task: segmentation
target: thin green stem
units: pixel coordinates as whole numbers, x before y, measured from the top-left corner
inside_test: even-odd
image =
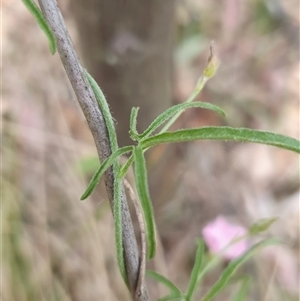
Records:
[[[198,81],[195,88],[193,92],[187,100],[186,102],[188,103],[194,101],[194,100],[199,93],[200,93],[203,88],[205,84],[208,80],[210,78],[208,78],[203,75],[202,75]],[[160,134],[166,132],[173,124],[178,118],[180,116],[181,112],[178,112],[177,114],[173,116],[165,126],[161,129]]]
[[[125,177],[131,165],[134,161],[134,159],[133,155],[131,155],[125,164],[122,165],[120,169],[120,177],[123,178]]]

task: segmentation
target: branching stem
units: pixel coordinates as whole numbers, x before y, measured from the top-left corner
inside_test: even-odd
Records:
[[[94,93],[75,51],[64,21],[56,1],[54,0],[39,0],[39,4],[46,20],[55,37],[57,44],[57,49],[76,96],[86,118],[95,142],[100,161],[101,162],[110,156],[112,152],[112,146],[111,146],[106,124],[102,113],[99,107]],[[134,298],[135,295],[139,269],[139,253],[126,198],[122,184],[120,193],[122,213],[122,233],[126,273],[128,280],[131,293]],[[109,168],[105,174],[105,180],[107,191],[112,209],[113,207],[115,176],[113,168]],[[148,300],[148,294],[142,293],[140,300],[144,301]]]

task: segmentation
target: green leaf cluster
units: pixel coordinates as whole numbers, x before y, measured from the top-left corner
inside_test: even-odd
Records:
[[[213,268],[215,264],[221,257],[221,253],[217,255],[204,264],[204,244],[203,240],[199,240],[194,263],[189,282],[186,292],[182,292],[174,283],[162,275],[154,271],[147,270],[147,275],[165,285],[169,290],[169,294],[156,301],[178,300],[183,301],[192,301],[197,287],[206,274]],[[265,239],[255,244],[243,254],[230,262],[220,275],[218,280],[214,283],[206,293],[199,301],[210,301],[223,291],[227,286],[231,284],[230,281],[239,267],[254,255],[261,249],[268,246],[280,243],[274,239]],[[238,301],[244,301],[247,293],[250,282],[249,277],[243,277],[241,281],[240,287],[233,300]]]
[[[115,164],[119,164],[119,157],[127,153],[131,153],[130,157],[125,164],[115,171],[116,181],[121,181],[126,174],[133,162],[137,190],[143,211],[146,227],[147,249],[148,249],[147,256],[149,260],[154,257],[156,248],[155,229],[154,212],[149,192],[147,174],[146,163],[144,154],[147,149],[160,143],[160,138],[163,133],[155,135],[152,134],[161,126],[175,116],[179,117],[182,112],[190,108],[201,108],[213,110],[223,116],[225,116],[224,110],[212,104],[200,102],[189,102],[176,105],[168,109],[156,118],[143,133],[139,134],[136,129],[138,109],[133,107],[130,118],[130,128],[129,132],[133,141],[137,141],[137,145],[126,146],[121,148],[117,147],[114,125],[109,111],[105,98],[99,87],[90,75],[86,72],[87,77],[99,102],[99,105],[103,113],[109,133],[109,137],[114,137],[111,142],[112,148],[112,153],[100,166],[92,178],[86,190],[83,194],[80,200],[84,200],[92,194],[107,169]],[[120,199],[114,199],[115,208],[119,208]],[[181,137],[175,138],[174,142],[179,142],[184,141]],[[118,236],[119,245],[121,245],[122,236]],[[121,226],[118,219],[116,229]],[[114,214],[119,213],[117,209]]]
[[[125,271],[125,267],[123,258],[122,237],[121,202],[120,196],[121,182],[132,164],[134,164],[134,171],[138,196],[140,201],[146,226],[147,254],[148,261],[154,257],[156,248],[154,212],[149,191],[148,184],[146,164],[144,153],[150,148],[163,143],[172,143],[193,141],[200,140],[218,140],[259,143],[278,147],[300,153],[300,141],[293,138],[271,132],[261,131],[244,128],[235,128],[223,126],[209,126],[198,128],[175,130],[177,131],[168,131],[173,122],[186,110],[192,108],[197,108],[208,109],[216,112],[225,117],[224,111],[220,108],[214,105],[208,103],[192,101],[202,89],[203,83],[200,78],[190,98],[184,103],[173,106],[162,113],[153,121],[143,133],[138,133],[136,126],[138,113],[139,108],[133,108],[131,112],[129,133],[135,144],[119,148],[117,144],[116,135],[113,121],[105,98],[100,88],[91,76],[86,71],[86,75],[92,87],[104,116],[109,135],[112,153],[100,166],[80,199],[83,200],[90,196],[93,192],[107,169],[112,166],[114,171],[115,178],[114,207],[115,223],[118,260],[122,275],[126,280]],[[254,235],[272,223],[272,221],[267,221],[252,227],[251,231]],[[130,156],[125,164],[120,167],[119,162],[120,155],[130,154]],[[155,132],[161,127],[163,128],[157,133]],[[190,291],[194,291],[191,287]]]

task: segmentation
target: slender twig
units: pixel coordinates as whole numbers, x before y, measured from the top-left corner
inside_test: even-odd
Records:
[[[94,138],[100,161],[104,161],[112,153],[106,126],[95,96],[82,67],[73,46],[72,42],[57,4],[56,0],[39,0],[39,4],[45,18],[54,34],[57,44],[57,49],[76,96],[86,118],[92,134]],[[134,299],[139,275],[139,253],[126,198],[122,187],[122,224],[124,251],[124,256],[127,276],[131,293]],[[114,181],[114,176],[113,171],[110,167],[105,174],[105,179],[106,187],[111,206],[113,209]],[[140,297],[141,301],[149,301],[146,286]]]
[[[139,271],[138,284],[137,282],[135,297],[137,301],[139,297],[140,297],[143,291],[143,287],[145,286],[145,282],[146,260],[146,233],[144,220],[143,215],[143,209],[142,209],[140,201],[138,200],[136,195],[133,189],[130,184],[126,178],[124,178],[123,181],[124,186],[127,191],[128,195],[132,202],[134,206],[139,226],[140,236],[140,254],[141,254]]]

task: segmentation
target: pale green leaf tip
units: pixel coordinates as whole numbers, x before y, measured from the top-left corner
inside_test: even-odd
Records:
[[[156,251],[156,244],[154,241],[153,244],[150,249],[148,253],[147,251],[147,259],[150,260],[153,258],[154,258]]]
[[[155,252],[150,253],[152,254],[149,253],[147,256],[147,259],[150,260],[154,258],[155,254]]]
[[[56,44],[55,42],[54,45],[52,44],[49,45],[50,51],[53,56],[55,54],[57,49]]]
[[[226,117],[227,116],[225,111],[221,110],[219,111],[218,112],[222,115],[220,116]]]
[[[90,195],[91,194],[89,190],[88,192],[87,189],[80,198],[81,202],[82,201],[88,198]]]

